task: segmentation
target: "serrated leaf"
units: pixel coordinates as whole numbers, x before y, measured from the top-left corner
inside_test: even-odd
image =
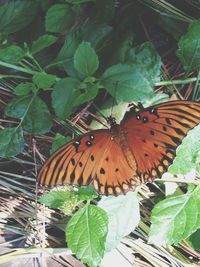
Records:
[[[84,25],[75,30],[70,32],[67,35],[65,42],[63,46],[60,51],[57,59],[59,63],[70,76],[76,77],[80,77],[80,74],[75,70],[74,66],[74,62],[73,58],[76,50],[78,46],[83,40],[91,43],[92,47],[95,49],[99,48],[102,44],[108,35],[111,33],[112,29],[110,26],[105,24],[90,23],[85,25]]]
[[[98,266],[102,259],[104,254],[108,223],[108,218],[106,212],[100,208],[94,205],[87,205],[74,214],[74,216],[70,220],[67,225],[66,232],[66,240],[69,248],[75,253],[78,258],[82,260],[82,262],[87,264],[92,267],[94,266]]]
[[[138,225],[140,220],[139,203],[137,196],[137,192],[130,192],[125,195],[116,197],[104,197],[99,201],[98,206],[106,211],[109,219],[108,232],[106,243],[105,247],[107,252],[108,252],[117,247],[123,237],[131,233]]]
[[[35,15],[37,11],[37,5],[36,1],[26,0],[17,0],[13,1],[10,1],[0,6],[0,34],[8,34],[16,32],[22,29],[26,26],[33,20]]]
[[[23,129],[33,134],[43,134],[49,131],[52,126],[52,123],[50,113],[46,105],[39,97],[31,95],[27,95],[29,96],[18,96],[13,98],[8,104],[5,109],[5,114],[8,116],[20,119],[24,120],[23,121],[22,123]]]
[[[16,64],[21,61],[24,57],[25,56],[25,52],[21,47],[13,45],[11,45],[9,46],[4,48],[0,48],[0,60],[1,60],[8,63],[12,64]]]
[[[34,84],[39,88],[45,90],[49,90],[51,86],[52,86],[56,79],[56,75],[49,74],[45,73],[37,73],[35,74],[34,74],[32,79]]]
[[[97,55],[94,49],[92,48],[90,43],[89,42],[85,42],[83,41],[78,47],[75,53],[74,58],[74,66],[77,71],[87,76],[89,76],[95,73],[98,68],[99,64],[98,56]]]
[[[200,125],[198,125],[188,133],[186,137],[184,138],[182,143],[177,149],[176,153],[176,157],[173,162],[173,164],[169,167],[168,171],[173,174],[186,174],[196,167],[196,165],[200,151]]]
[[[15,156],[23,151],[24,147],[24,144],[23,131],[21,127],[17,127],[15,128],[7,128],[3,130],[0,131],[0,156],[3,157],[8,157]]]
[[[122,64],[118,64],[112,66],[105,71],[101,78],[103,84],[105,88],[118,102],[122,101],[127,102],[135,101],[139,101],[150,98],[154,95],[153,90],[151,83],[140,71],[135,65]]]
[[[75,17],[75,14],[73,10],[69,4],[54,4],[56,5],[52,5],[49,9],[46,16],[45,23],[46,31],[53,32],[61,32],[65,30],[70,28],[73,25]]]
[[[32,56],[33,55],[48,47],[56,42],[58,38],[52,35],[47,34],[43,34],[45,35],[40,36],[37,40],[33,42],[31,52]]]
[[[152,210],[151,225],[149,237],[149,242],[154,243],[157,245],[170,244],[178,244],[182,240],[186,239],[200,227],[200,188],[199,186],[192,190],[188,191],[186,194],[177,196],[171,196],[164,200],[159,202]]]
[[[194,70],[199,70],[200,66],[200,62],[199,58],[200,52],[200,39],[199,35],[200,29],[200,20],[199,20],[192,22],[188,29],[187,33],[181,37],[180,41],[178,42],[178,46],[177,55],[182,63],[184,68],[189,71]]]
[[[153,87],[156,81],[157,83],[160,79],[161,63],[161,59],[159,55],[155,50],[151,42],[146,42],[142,44],[141,45],[131,49],[127,53],[126,63],[127,62],[135,65],[144,78],[148,80],[152,87]]]
[[[51,154],[54,152],[63,145],[70,141],[71,139],[71,138],[67,136],[67,137],[64,136],[58,133],[57,133],[52,144],[52,147],[50,151]]]
[[[15,94],[19,96],[22,96],[27,95],[31,92],[34,92],[35,88],[34,84],[30,83],[21,83],[17,85],[14,89]]]
[[[60,208],[64,202],[73,198],[73,193],[69,191],[65,192],[66,191],[52,191],[50,192],[49,192],[43,196],[39,198],[39,202],[44,204],[48,207],[53,208]]]
[[[56,114],[59,119],[65,119],[70,116],[73,111],[73,104],[77,96],[77,87],[78,89],[80,83],[77,79],[69,77],[70,78],[65,78],[60,80],[55,84],[54,89],[52,93],[52,104]]]

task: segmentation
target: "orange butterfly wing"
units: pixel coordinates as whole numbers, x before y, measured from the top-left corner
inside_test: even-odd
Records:
[[[121,124],[121,127],[127,131],[127,142],[131,150],[135,157],[137,164],[137,174],[140,178],[142,183],[149,182],[157,177],[161,177],[164,172],[166,172],[170,164],[171,165],[176,154],[176,147],[181,144],[183,138],[185,137],[189,130],[193,128],[200,123],[200,103],[189,101],[171,101],[147,108],[137,113],[131,111],[126,115]]]
[[[40,184],[50,186],[66,184],[80,185],[78,186],[93,184],[96,191],[109,196],[110,194],[117,195],[121,193],[124,193],[132,188],[134,189],[139,180],[132,178],[134,170],[128,165],[122,149],[118,143],[113,137],[113,133],[109,130],[97,130],[86,134],[77,139],[73,140],[67,144],[63,146],[50,156],[50,158],[46,161],[39,174],[37,179]]]
[[[172,101],[147,108],[138,113],[132,111],[128,112],[120,125],[116,125],[109,130],[99,130],[93,131],[82,136],[78,139],[73,140],[56,151],[46,162],[42,168],[37,178],[39,183],[45,185],[49,186],[65,184],[84,185],[93,184],[96,191],[106,195],[118,195],[135,188],[138,184],[148,182],[162,175],[168,168],[175,156],[177,146],[181,143],[188,131],[200,123],[200,103],[189,101]]]

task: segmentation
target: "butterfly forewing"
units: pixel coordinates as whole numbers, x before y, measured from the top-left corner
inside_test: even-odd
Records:
[[[132,112],[128,113],[122,122],[122,127],[127,130],[127,141],[132,151],[135,156],[138,168],[137,173],[141,180],[141,182],[146,182],[151,181],[157,177],[161,177],[162,174],[167,171],[168,167],[172,163],[175,156],[177,146],[180,145],[189,130],[193,128],[200,123],[200,103],[189,101],[172,101],[161,104],[143,110],[136,114]]]

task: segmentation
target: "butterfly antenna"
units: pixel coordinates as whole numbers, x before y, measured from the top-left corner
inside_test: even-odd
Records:
[[[102,116],[106,121],[107,118],[106,117],[101,111],[98,107],[99,106],[95,106],[97,105],[93,103],[93,105],[97,111],[100,116]]]

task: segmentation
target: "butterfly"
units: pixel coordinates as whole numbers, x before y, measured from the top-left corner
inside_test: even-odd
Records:
[[[51,155],[41,169],[37,179],[39,184],[49,186],[68,184],[83,186],[92,185],[97,192],[104,195],[115,195],[124,194],[130,190],[134,190],[136,186],[144,183],[151,182],[156,178],[160,178],[172,163],[175,157],[177,148],[181,143],[183,138],[187,135],[188,131],[200,123],[200,103],[192,101],[171,101],[143,109],[136,113],[133,109],[126,113],[120,124],[115,123],[114,118],[110,118],[110,129],[102,129],[91,131],[75,139],[64,145]]]

